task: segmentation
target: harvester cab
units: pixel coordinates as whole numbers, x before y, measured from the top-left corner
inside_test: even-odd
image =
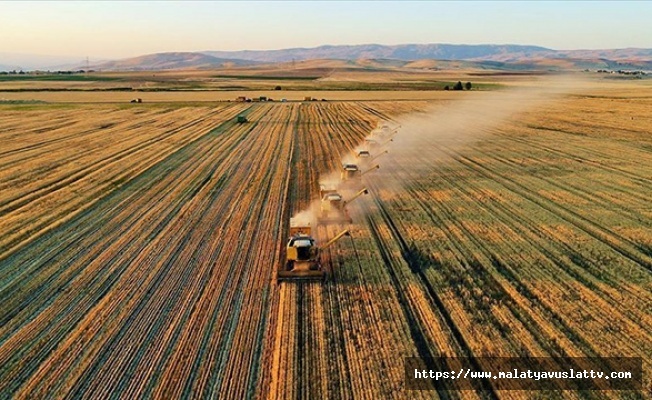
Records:
[[[360,178],[362,174],[357,164],[352,164],[346,163],[348,164],[343,164],[341,174],[341,180],[343,181],[347,181],[353,179]]]
[[[277,273],[277,281],[315,281],[324,280],[327,275],[321,263],[320,256],[321,250],[325,249],[344,236],[349,234],[348,230],[343,231],[328,242],[327,244],[320,248],[311,234],[311,228],[309,224],[299,224],[293,219],[290,220],[290,236],[286,250],[286,260]]]

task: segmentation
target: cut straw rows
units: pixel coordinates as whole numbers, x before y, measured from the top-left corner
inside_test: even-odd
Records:
[[[471,145],[454,138],[421,140],[419,148],[405,148],[378,159],[381,169],[362,178],[371,193],[352,204],[351,238],[344,238],[322,254],[331,279],[323,284],[274,283],[275,272],[283,258],[289,218],[319,198],[319,180],[337,171],[381,120],[400,123],[400,115],[424,109],[424,102],[306,102],[171,108],[113,108],[109,106],[82,106],[76,109],[13,111],[0,115],[0,136],[6,143],[0,151],[0,227],[4,228],[0,246],[0,391],[16,398],[68,397],[181,398],[528,398],[528,392],[495,392],[490,381],[477,381],[477,391],[448,392],[444,382],[431,391],[405,392],[403,362],[404,357],[471,356],[638,356],[651,363],[652,324],[649,267],[651,256],[643,240],[651,234],[645,218],[650,163],[628,163],[631,155],[647,161],[650,153],[608,135],[596,135],[604,117],[572,123],[577,134],[564,141],[572,121],[558,116],[543,135],[544,123],[534,113],[521,122],[499,126]],[[321,244],[348,226],[330,225],[315,229]],[[249,123],[236,124],[234,116],[246,112]]]

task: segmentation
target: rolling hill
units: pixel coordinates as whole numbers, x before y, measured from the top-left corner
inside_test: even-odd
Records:
[[[167,53],[158,53],[131,58],[106,62],[92,66],[93,69],[110,70],[121,70],[125,71],[136,70],[156,70],[179,69],[204,69],[211,68],[230,67],[255,64],[255,62],[243,60],[227,58],[221,58],[201,53],[193,52],[171,52]]]
[[[376,44],[362,45],[323,46],[312,48],[297,48],[274,50],[264,50],[184,52],[166,52],[92,64],[90,68],[97,70],[116,71],[191,69],[212,69],[266,65],[275,68],[300,69],[307,60],[317,60],[320,68],[338,66],[349,68],[377,68],[450,69],[464,68],[510,70],[534,70],[630,69],[652,70],[652,49],[557,50],[536,46],[510,45],[462,45],[440,44],[412,44],[389,46]],[[68,69],[86,69],[80,65]]]
[[[652,49],[635,49],[637,48],[602,50],[555,50],[538,46],[510,45],[463,45],[441,44],[410,44],[390,46],[371,44],[363,45],[323,46],[312,48],[299,48],[259,51],[206,51],[202,53],[217,57],[230,58],[263,62],[277,62],[312,59],[390,59],[410,61],[428,59],[515,62],[548,58],[593,59],[604,59],[616,61],[631,61],[652,60]]]

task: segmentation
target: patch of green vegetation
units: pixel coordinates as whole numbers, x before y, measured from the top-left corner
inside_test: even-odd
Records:
[[[301,82],[284,83],[281,89],[287,92],[294,91],[416,91],[444,90],[446,85],[452,89],[456,82],[438,81],[404,81],[386,82],[322,81],[318,81],[313,83]],[[274,86],[253,83],[249,84],[243,81],[241,86],[223,86],[211,88],[213,90],[242,90],[251,91],[274,90]],[[472,81],[472,91],[483,91],[503,89],[506,86],[496,83],[476,83]],[[461,83],[465,84],[466,80]]]
[[[202,107],[213,107],[224,102],[217,100],[215,101],[177,101],[155,102],[131,103],[127,102],[109,103],[111,107],[115,107],[121,109],[162,109],[160,108],[169,109],[187,108],[191,107],[193,108]],[[82,102],[77,104],[83,104]]]
[[[50,109],[70,109],[77,108],[79,104],[71,103],[51,103],[35,100],[28,100],[20,102],[19,100],[14,102],[4,102],[0,101],[0,109],[5,110],[26,111]]]
[[[5,92],[91,92],[114,91],[135,91],[137,90],[130,87],[114,87],[110,88],[95,88],[89,89],[67,88],[29,88],[7,89],[0,89],[0,91]],[[137,91],[149,91],[144,89],[140,89]],[[167,90],[166,88],[161,90]],[[151,91],[156,91],[154,90],[148,90]]]
[[[496,90],[505,89],[508,87],[504,85],[496,83],[474,83],[472,82],[474,88],[476,88],[479,90]]]
[[[113,81],[120,80],[120,78],[94,75],[70,74],[45,74],[41,75],[21,74],[0,74],[0,82],[5,81],[63,81],[67,82],[72,81]]]
[[[45,101],[37,100],[14,100],[0,99],[0,104],[42,104],[46,103]]]
[[[279,76],[257,75],[215,75],[215,78],[243,79],[250,80],[273,80],[290,81],[294,80],[305,81],[316,80],[322,78],[319,76],[308,76],[304,77],[298,76]]]
[[[418,91],[437,90],[445,90],[446,85],[452,89],[456,82],[434,81],[398,81],[396,82],[322,82],[318,85],[309,87],[293,87],[292,90],[334,90],[357,91],[409,91],[414,90]],[[496,90],[504,87],[503,85],[490,83],[472,83],[472,90]]]

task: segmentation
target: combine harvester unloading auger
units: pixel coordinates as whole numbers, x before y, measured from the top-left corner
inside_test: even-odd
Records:
[[[372,162],[378,158],[390,152],[387,150],[384,151],[372,157],[367,160],[365,160],[365,164],[371,163]],[[379,166],[376,167],[379,168]]]
[[[321,262],[321,252],[343,237],[351,235],[348,229],[341,232],[329,241],[324,246],[318,246],[316,240],[312,237],[310,224],[300,223],[291,218],[290,225],[290,236],[286,250],[286,260],[277,273],[277,281],[322,281],[326,279],[328,275]]]
[[[396,127],[391,127],[385,122],[379,124],[377,128],[372,132],[372,135],[385,136],[392,136],[396,134],[401,127],[401,125],[395,126]]]

